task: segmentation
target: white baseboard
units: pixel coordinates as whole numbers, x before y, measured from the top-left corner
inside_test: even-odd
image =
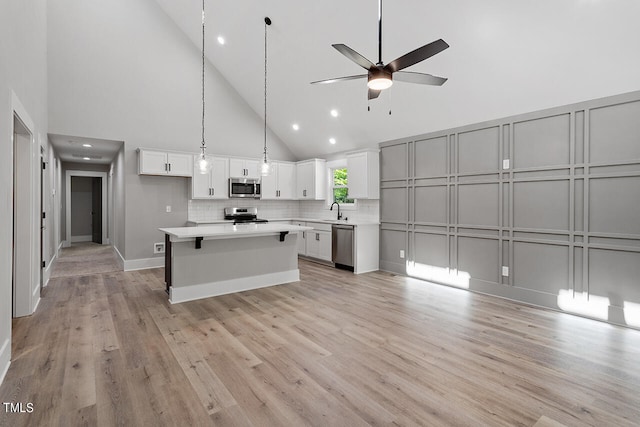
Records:
[[[153,258],[140,259],[128,260],[123,260],[123,271],[130,271],[146,269],[164,267],[165,263],[165,257],[155,257]]]
[[[124,258],[120,252],[119,252],[118,248],[114,245],[112,247],[116,255],[120,268],[122,268],[124,271],[124,262],[125,262]]]
[[[0,349],[0,385],[1,385],[9,369],[11,356],[10,353],[11,348],[10,343],[10,339],[7,338]]]
[[[32,301],[36,301],[32,308],[31,314],[35,313],[41,299],[40,290],[40,286],[37,286],[35,290],[33,291],[32,296]]]
[[[255,276],[208,283],[182,287],[176,287],[172,286],[170,289],[170,302],[173,304],[222,295],[255,289],[299,281],[300,280],[299,269],[281,272],[271,273]]]
[[[51,276],[52,268],[57,258],[57,253],[54,253],[54,254],[48,264],[44,271],[43,278],[44,284],[43,282],[43,287],[49,286],[48,285]]]
[[[79,242],[91,242],[92,240],[92,235],[84,235],[80,236],[71,236],[71,241],[72,243]]]

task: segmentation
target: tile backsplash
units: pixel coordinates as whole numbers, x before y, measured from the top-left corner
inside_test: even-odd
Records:
[[[222,200],[188,200],[188,221],[208,221],[224,219],[224,207],[258,207],[258,217],[266,219],[293,218],[335,219],[337,214],[336,210],[331,211],[324,201],[291,201],[244,199],[226,199]],[[379,200],[358,200],[355,208],[342,208],[343,216],[355,220],[366,220],[379,221]]]

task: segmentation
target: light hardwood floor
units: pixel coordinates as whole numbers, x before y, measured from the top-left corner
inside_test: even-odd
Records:
[[[358,426],[362,425],[615,426],[640,425],[640,332],[385,273],[353,274],[301,260],[301,282],[170,306],[164,291],[163,268],[132,272],[112,271],[83,275],[82,263],[69,259],[64,274],[50,281],[35,315],[13,321],[13,363],[0,389],[0,402],[34,403],[32,414],[6,414],[0,406],[0,425],[13,426],[164,426]],[[87,256],[81,251],[66,256]]]

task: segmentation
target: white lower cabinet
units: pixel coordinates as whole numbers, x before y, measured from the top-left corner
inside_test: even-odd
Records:
[[[307,222],[297,222],[294,224],[304,226],[313,227],[313,229],[300,234],[298,242],[298,254],[330,262],[332,258],[331,224]]]

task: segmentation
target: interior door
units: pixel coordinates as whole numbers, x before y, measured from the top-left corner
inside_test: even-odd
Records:
[[[102,178],[98,177],[93,177],[92,180],[92,242],[102,244],[102,208],[103,210],[102,201]]]

